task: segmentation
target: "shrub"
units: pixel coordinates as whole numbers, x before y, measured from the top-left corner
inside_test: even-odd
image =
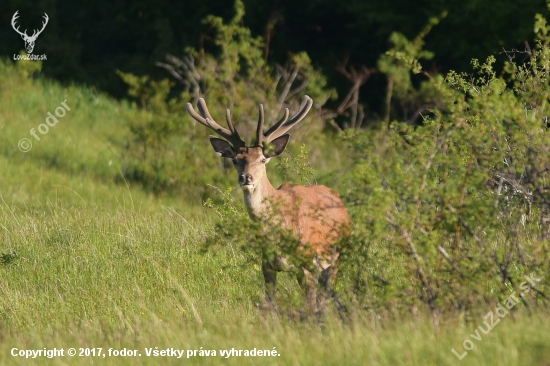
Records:
[[[350,296],[376,312],[390,309],[411,310],[426,306],[434,316],[449,310],[471,311],[486,303],[494,303],[519,287],[525,274],[537,271],[542,275],[548,271],[548,249],[550,185],[550,135],[547,123],[550,73],[550,49],[547,34],[549,28],[539,15],[536,21],[538,39],[536,48],[526,54],[528,61],[519,64],[510,52],[502,76],[497,76],[493,68],[496,59],[490,56],[484,64],[473,59],[474,74],[450,72],[447,76],[431,76],[426,86],[437,92],[441,105],[431,110],[418,127],[396,122],[387,128],[358,132],[349,131],[346,137],[354,152],[353,187],[348,190],[347,198],[356,228],[353,248],[348,252],[347,281]],[[545,278],[538,288],[522,299],[526,302],[544,299]],[[410,73],[419,63],[410,62]]]

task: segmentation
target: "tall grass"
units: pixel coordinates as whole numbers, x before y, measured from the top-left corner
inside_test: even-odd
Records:
[[[427,365],[460,364],[450,349],[462,350],[462,343],[482,321],[481,317],[467,325],[459,318],[447,318],[435,329],[429,317],[424,315],[379,319],[356,314],[343,323],[335,314],[329,314],[322,324],[312,320],[296,321],[277,313],[260,311],[255,306],[263,298],[261,269],[257,266],[242,267],[247,262],[229,246],[213,255],[201,252],[202,233],[209,228],[199,219],[184,218],[168,208],[163,212],[142,214],[129,210],[107,213],[97,207],[66,209],[47,204],[39,208],[18,208],[2,204],[0,208],[1,236],[0,252],[5,260],[0,269],[0,364],[13,365],[46,364],[81,364],[132,365],[173,364],[226,364]],[[505,318],[471,350],[461,363],[472,365],[515,365],[519,364],[542,365],[550,356],[550,318],[544,311],[529,316],[521,310]],[[101,347],[104,353],[109,349],[138,349],[143,357],[62,357],[51,360],[43,358],[29,360],[10,356],[13,347],[21,349]],[[145,357],[145,347],[217,350],[216,357],[193,357],[184,359]],[[220,357],[219,349],[274,349],[281,355],[277,357]],[[280,286],[283,291],[299,291],[290,276],[284,276]]]
[[[259,258],[256,262],[229,243],[222,243],[216,251],[203,252],[203,246],[214,227],[212,216],[199,205],[200,199],[183,200],[180,196],[154,196],[123,179],[123,160],[117,148],[127,136],[126,121],[142,113],[128,103],[114,101],[92,90],[78,86],[62,86],[47,80],[33,78],[27,64],[0,63],[0,365],[60,364],[199,364],[372,365],[517,364],[545,365],[550,358],[550,316],[543,307],[528,311],[519,305],[480,341],[474,341],[475,347],[461,362],[451,351],[452,347],[462,354],[462,344],[484,320],[481,315],[493,309],[482,304],[476,312],[444,314],[434,328],[432,317],[421,308],[405,313],[402,304],[386,302],[384,313],[376,312],[363,303],[366,308],[352,307],[343,319],[334,308],[320,321],[310,318],[300,320],[288,313],[260,311],[257,306],[263,299],[263,281]],[[28,359],[11,356],[11,349],[39,349],[93,347],[138,349],[142,357],[71,357]],[[385,275],[397,284],[415,280],[406,276],[402,263],[392,256],[387,241],[369,243],[371,272]],[[318,182],[335,182],[341,179],[348,155],[318,148],[331,144],[322,140],[312,152],[312,163],[324,166]],[[25,154],[17,149],[17,142],[41,123],[65,98],[72,110]],[[145,347],[217,350],[217,356],[184,359],[145,357]],[[280,356],[221,358],[219,350],[259,348],[271,350],[275,347]],[[288,297],[300,294],[295,278],[283,273],[280,277],[279,292]],[[354,281],[349,272],[344,272],[341,281]],[[336,289],[344,294],[345,288],[340,281]],[[350,192],[355,187],[349,180],[345,185]]]

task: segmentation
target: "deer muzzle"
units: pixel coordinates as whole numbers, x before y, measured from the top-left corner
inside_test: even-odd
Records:
[[[246,186],[253,187],[253,177],[252,175],[247,173],[248,174],[241,174],[239,177],[239,182],[241,186],[242,187],[244,188]]]

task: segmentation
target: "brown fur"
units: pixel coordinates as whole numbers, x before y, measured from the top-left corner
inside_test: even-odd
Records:
[[[263,130],[264,116],[263,106],[259,105],[259,120],[257,129],[255,146],[247,147],[231,121],[229,109],[225,114],[229,129],[222,127],[212,118],[204,100],[200,97],[197,104],[200,114],[195,111],[190,103],[186,103],[188,112],[199,123],[215,131],[226,140],[211,136],[210,141],[215,151],[223,157],[232,160],[239,176],[238,180],[243,190],[245,203],[251,219],[264,221],[266,226],[281,225],[295,234],[300,244],[298,252],[291,255],[308,259],[301,262],[302,269],[294,268],[285,253],[264,254],[262,266],[268,304],[275,298],[277,271],[295,271],[300,284],[306,291],[308,303],[314,311],[322,311],[326,297],[336,276],[340,250],[350,233],[351,222],[347,211],[338,193],[322,185],[316,185],[307,187],[285,183],[278,189],[273,188],[267,177],[266,166],[271,157],[279,155],[283,152],[290,137],[286,132],[303,119],[314,104],[311,98],[305,95],[298,110],[289,120],[289,110],[286,108],[282,119],[266,131]],[[326,291],[317,297],[317,283],[322,284]]]
[[[315,185],[306,187],[292,184],[287,182],[280,186],[277,191],[280,192],[280,197],[287,203],[283,206],[288,208],[287,212],[284,212],[285,224],[297,234],[301,243],[308,244],[317,255],[322,256],[326,253],[331,251],[331,244],[335,244],[343,236],[350,235],[347,231],[351,222],[349,216],[345,207],[337,192],[323,185]]]
[[[271,215],[287,229],[291,229],[300,241],[302,251],[309,249],[312,253],[294,253],[300,257],[311,254],[313,258],[313,265],[305,266],[300,270],[292,267],[284,255],[277,256],[273,259],[265,258],[262,266],[266,287],[268,303],[275,299],[276,277],[277,271],[295,271],[301,286],[305,289],[308,301],[313,311],[322,311],[328,291],[317,296],[317,284],[320,283],[329,291],[336,277],[341,246],[350,233],[351,221],[344,204],[336,191],[321,185],[303,186],[286,183],[275,189],[269,181],[266,171],[266,162],[262,147],[242,147],[234,158],[236,168],[240,177],[249,176],[252,188],[242,184],[245,201],[250,217],[254,220],[264,220]],[[272,226],[272,222],[266,224]]]

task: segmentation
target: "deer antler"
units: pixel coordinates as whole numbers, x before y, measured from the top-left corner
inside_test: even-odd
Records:
[[[36,39],[41,32],[43,31],[48,23],[49,19],[48,15],[45,13],[46,14],[42,17],[45,19],[45,22],[42,22],[42,26],[43,25],[42,29],[38,31],[36,30],[33,31],[33,35],[30,37],[28,38]]]
[[[260,112],[255,145],[258,146],[263,146],[263,143],[272,141],[286,133],[288,131],[304,118],[311,108],[313,104],[313,100],[309,96],[305,95],[298,110],[287,122],[289,114],[289,109],[285,108],[284,114],[282,118],[262,135],[263,125],[264,119],[263,106],[260,104]]]
[[[200,114],[195,111],[191,103],[187,103],[186,106],[188,112],[195,120],[203,125],[212,129],[231,143],[234,148],[238,148],[245,145],[245,142],[240,137],[238,132],[232,123],[229,108],[226,112],[226,118],[229,130],[220,126],[212,117],[203,98],[199,98],[197,104]]]
[[[285,108],[283,117],[263,134],[264,116],[263,104],[259,104],[259,116],[256,134],[256,141],[254,146],[263,146],[263,143],[270,142],[284,134],[302,120],[310,110],[313,104],[312,98],[305,95],[300,106],[296,113],[289,119],[289,109]],[[212,129],[231,143],[234,148],[245,146],[245,142],[241,138],[238,132],[232,123],[229,108],[226,112],[226,118],[229,129],[220,126],[212,117],[203,98],[199,98],[197,104],[200,114],[195,111],[191,103],[186,104],[187,111],[195,120],[203,125]]]
[[[22,36],[28,37],[28,35],[26,34],[26,30],[25,28],[25,32],[23,32],[19,31],[19,25],[16,29],[16,20],[19,16],[18,15],[18,9],[14,14],[11,21],[12,28],[19,34]]]
[[[12,27],[15,31],[26,39],[31,40],[33,40],[37,38],[39,34],[43,31],[48,23],[49,19],[48,14],[47,16],[46,12],[44,16],[45,22],[41,22],[43,26],[41,30],[37,31],[38,30],[34,30],[32,36],[28,36],[26,32],[26,28],[24,32],[19,31],[19,25],[16,29],[16,21],[19,16],[17,11],[16,11],[13,16],[11,22]]]

